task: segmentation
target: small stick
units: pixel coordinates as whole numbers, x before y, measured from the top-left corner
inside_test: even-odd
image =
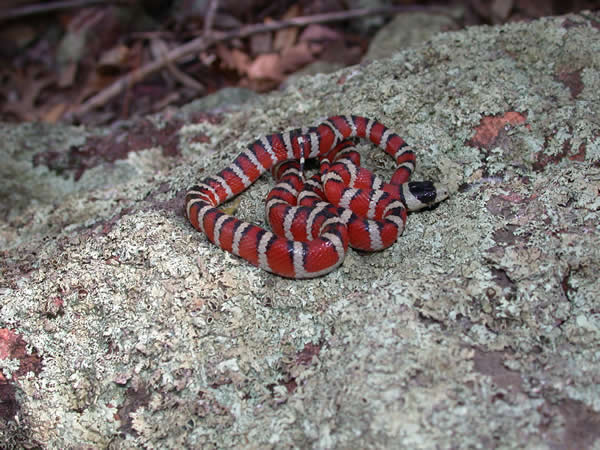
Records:
[[[186,86],[196,91],[196,94],[200,94],[205,91],[205,87],[199,82],[192,77],[183,72],[175,65],[173,61],[169,61],[166,65],[166,69],[170,72],[172,76],[185,86]],[[169,51],[166,43],[160,39],[153,39],[151,42],[151,46],[152,54],[156,57],[161,57]]]
[[[204,28],[203,33],[204,37],[208,37],[212,30],[213,25],[215,16],[218,6],[219,0],[210,0],[207,12],[204,19]]]
[[[132,2],[128,0],[64,0],[62,1],[55,1],[51,3],[35,4],[8,9],[1,14],[0,15],[0,22],[10,20],[21,17],[57,11],[66,9],[70,9],[89,6],[99,4],[105,5],[108,3],[127,5],[133,6]]]

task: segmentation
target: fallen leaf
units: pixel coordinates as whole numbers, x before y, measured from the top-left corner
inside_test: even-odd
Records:
[[[298,27],[291,27],[282,29],[276,32],[273,45],[274,50],[283,50],[289,48],[296,42],[299,31]],[[287,20],[296,17],[300,16],[300,8],[298,4],[294,4],[287,11],[282,18],[282,20]]]
[[[18,93],[19,100],[14,100],[4,105],[3,112],[7,112],[14,115],[22,120],[34,121],[38,119],[38,115],[35,105],[41,91],[48,86],[56,82],[54,75],[46,75],[40,67],[30,66],[23,71],[19,70],[9,74]]]
[[[288,49],[282,54],[280,64],[280,70],[283,72],[293,72],[313,61],[314,61],[313,53],[308,43],[306,42],[301,42]]]
[[[100,91],[104,88],[113,83],[118,77],[117,75],[109,75],[101,74],[95,71],[91,72],[86,81],[78,96],[76,103],[79,104],[88,98]]]
[[[231,53],[232,53],[232,57],[234,62],[234,66],[240,74],[246,73],[249,69],[250,63],[250,57],[245,53],[237,49],[233,49]]]
[[[59,103],[50,108],[49,110],[42,114],[41,120],[47,123],[56,123],[60,119],[67,108],[67,105],[64,103]]]
[[[262,79],[281,81],[284,77],[281,66],[281,56],[278,54],[273,53],[269,54],[260,55],[249,65],[247,72],[248,77],[255,80]]]
[[[251,53],[254,55],[271,52],[273,49],[273,40],[272,33],[257,33],[257,34],[250,36],[250,45]]]
[[[250,59],[248,55],[240,50],[236,49],[229,50],[225,45],[219,44],[217,47],[217,53],[219,57],[222,62],[222,66],[227,69],[232,69],[236,71],[241,74],[245,74],[247,71],[250,64]]]
[[[335,30],[329,27],[321,25],[316,24],[312,24],[307,26],[300,35],[298,39],[299,42],[310,41],[317,41],[338,40],[343,38],[342,34]]]
[[[491,11],[495,19],[501,21],[501,22],[507,19],[514,5],[514,0],[494,0],[491,5]]]
[[[104,74],[113,74],[121,72],[122,69],[126,68],[130,55],[130,48],[124,45],[118,45],[104,52],[100,57],[96,70]]]
[[[63,67],[59,68],[59,73],[57,82],[59,87],[64,88],[72,86],[77,72],[78,65],[75,61],[64,65]]]

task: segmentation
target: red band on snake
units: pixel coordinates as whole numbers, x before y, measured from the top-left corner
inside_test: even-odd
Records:
[[[357,116],[332,116],[317,126],[266,136],[249,145],[228,167],[190,188],[186,196],[186,213],[194,228],[205,233],[209,240],[223,249],[267,271],[289,278],[311,278],[330,272],[342,263],[349,245],[364,250],[381,250],[393,244],[404,228],[407,210],[415,210],[432,205],[446,198],[448,194],[444,188],[431,182],[408,182],[415,166],[415,155],[411,148],[396,134],[377,121]],[[267,199],[266,214],[274,232],[240,220],[219,210],[218,206],[245,190],[269,168],[279,182],[271,191]],[[366,169],[360,167],[360,155],[353,149],[350,137],[366,138],[396,159],[397,168],[389,183],[385,183]],[[304,159],[316,158],[320,159],[320,172],[305,182],[302,172]]]

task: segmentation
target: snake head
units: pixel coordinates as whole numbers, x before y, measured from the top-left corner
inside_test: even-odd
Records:
[[[441,184],[430,181],[413,181],[402,184],[402,196],[408,210],[413,211],[428,207],[445,200],[449,196],[449,192],[447,188]]]

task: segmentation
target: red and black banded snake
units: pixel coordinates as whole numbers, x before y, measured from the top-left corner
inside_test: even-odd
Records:
[[[209,240],[223,249],[265,270],[288,278],[312,278],[328,273],[343,262],[348,246],[364,250],[375,251],[390,247],[403,231],[407,212],[433,205],[448,197],[448,190],[430,181],[408,182],[415,166],[415,154],[402,138],[377,121],[359,116],[332,116],[315,127],[298,129],[262,137],[251,144],[226,168],[189,189],[185,201],[187,216],[194,228],[205,233]],[[220,210],[218,206],[245,190],[270,168],[278,182],[267,197],[266,216],[274,232],[240,220]],[[388,184],[366,169],[360,166],[360,156],[352,146],[355,137],[368,139],[394,158],[397,168]],[[303,174],[303,163],[308,158],[318,158],[320,162],[319,172],[306,181]]]

